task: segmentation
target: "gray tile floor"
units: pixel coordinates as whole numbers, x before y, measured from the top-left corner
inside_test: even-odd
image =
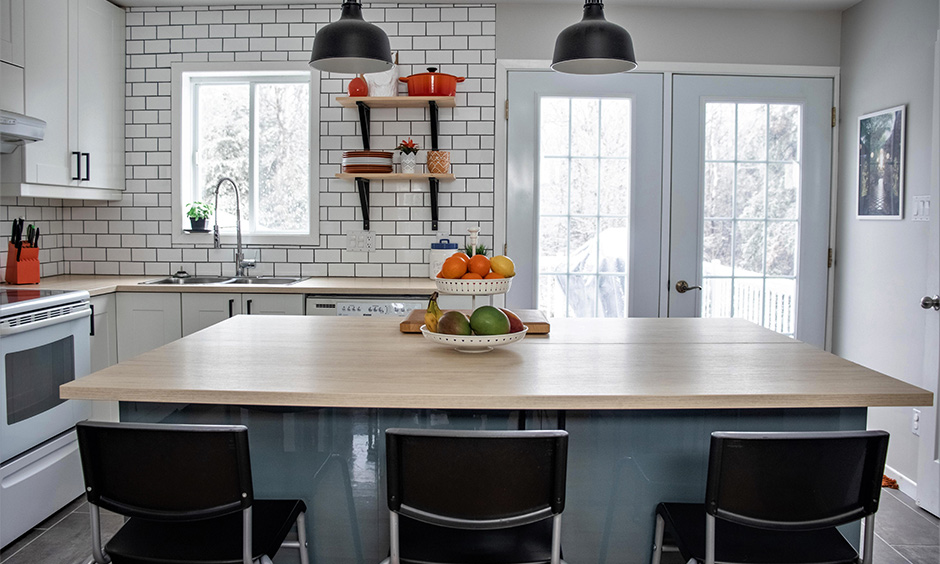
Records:
[[[876,523],[876,541],[874,555],[874,564],[937,564],[940,560],[940,520],[917,507],[912,499],[899,491],[884,489]],[[74,501],[29,532],[0,551],[0,564],[82,564],[90,555],[89,533],[90,528],[87,504],[82,497]],[[123,521],[120,516],[103,511],[101,519],[104,542],[119,529]],[[665,554],[663,564],[674,555]]]

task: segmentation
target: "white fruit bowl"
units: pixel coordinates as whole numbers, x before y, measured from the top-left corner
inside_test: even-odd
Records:
[[[455,279],[435,278],[436,287],[438,292],[444,294],[483,295],[499,294],[506,293],[510,288],[512,282],[512,278],[495,279]]]
[[[528,327],[524,326],[522,331],[499,335],[485,336],[473,335],[467,336],[438,333],[429,331],[426,325],[422,325],[420,329],[424,337],[434,343],[455,348],[458,352],[473,353],[481,353],[490,351],[497,346],[501,346],[520,341],[525,337]]]

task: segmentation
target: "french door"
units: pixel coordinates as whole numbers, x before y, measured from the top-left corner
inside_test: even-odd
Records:
[[[822,78],[787,78],[678,75],[673,80],[672,187],[669,298],[669,316],[740,317],[822,348],[825,343],[830,203],[832,79]]]
[[[659,316],[662,181],[663,75],[635,73],[605,76],[576,76],[544,71],[513,71],[509,73],[509,99],[507,213],[507,251],[516,263],[516,275],[506,300],[509,308],[538,308],[555,317],[594,317]]]
[[[538,308],[555,317],[673,316],[739,317],[821,347],[825,341],[827,297],[833,90],[833,79],[673,75],[635,73],[596,77],[532,71],[510,71],[507,176],[507,250],[517,264],[512,290],[507,297],[509,307]],[[669,151],[672,167],[665,172],[663,107],[672,111]],[[664,199],[663,177],[671,175],[671,193]],[[672,100],[664,100],[664,80],[671,80]]]

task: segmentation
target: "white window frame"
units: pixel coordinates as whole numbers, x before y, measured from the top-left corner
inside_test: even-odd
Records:
[[[171,181],[172,196],[172,243],[213,244],[212,233],[188,233],[183,230],[189,225],[185,221],[185,205],[189,200],[189,196],[184,194],[184,185],[191,188],[192,170],[183,163],[192,153],[193,124],[191,87],[193,78],[245,78],[255,76],[270,76],[282,73],[308,72],[310,77],[309,140],[309,234],[254,234],[242,232],[243,244],[298,244],[316,246],[320,243],[319,222],[319,110],[320,74],[305,63],[293,61],[255,62],[172,63],[171,137],[172,145]],[[235,228],[221,228],[221,240],[223,244],[234,244],[236,240]]]

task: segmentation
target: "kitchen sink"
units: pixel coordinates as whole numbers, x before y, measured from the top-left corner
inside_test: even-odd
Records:
[[[272,285],[289,285],[299,282],[305,278],[298,277],[247,277],[243,278],[235,278],[228,282],[230,284],[249,284]]]
[[[293,284],[305,279],[300,277],[240,277],[206,276],[174,277],[173,276],[164,278],[140,283],[143,284],[162,284],[185,285],[229,284],[274,285],[288,285]]]
[[[192,285],[220,284],[230,282],[234,279],[232,277],[214,276],[171,277],[145,282],[141,284],[161,284]]]

